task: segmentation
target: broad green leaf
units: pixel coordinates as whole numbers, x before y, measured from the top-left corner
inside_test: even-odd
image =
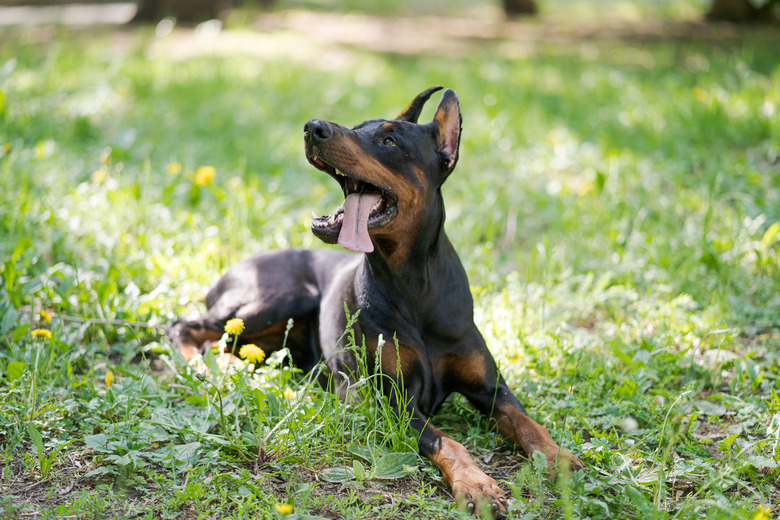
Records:
[[[373,476],[378,479],[398,479],[404,477],[416,469],[417,459],[417,455],[412,453],[389,453],[378,460],[374,469]]]
[[[28,423],[27,428],[28,432],[33,443],[35,445],[39,455],[42,455],[44,452],[42,436],[35,426],[31,423]]]
[[[341,483],[355,480],[355,473],[353,468],[344,466],[337,466],[323,469],[320,473],[320,475],[325,481],[335,483]]]
[[[107,448],[108,440],[106,435],[101,433],[102,434],[88,435],[84,440],[86,447],[94,450],[100,452],[106,452],[109,450]]]
[[[25,363],[21,361],[13,361],[8,363],[6,372],[6,376],[9,381],[14,381],[18,379],[22,376],[25,367]]]
[[[649,518],[653,516],[648,500],[645,497],[639,490],[631,486],[627,486],[623,489],[627,497],[635,504],[637,508],[642,514],[640,517],[645,518]]]
[[[747,457],[747,462],[753,467],[757,469],[762,470],[766,468],[772,468],[770,469],[778,468],[778,463],[774,460],[768,457],[756,455],[752,455]]]
[[[353,469],[356,479],[360,481],[367,480],[368,476],[364,466],[358,459],[353,461]]]
[[[707,416],[713,416],[720,417],[726,414],[727,410],[726,407],[721,404],[710,401],[702,400],[697,400],[695,403],[695,407],[700,414]]]
[[[10,331],[16,324],[18,319],[18,312],[16,308],[9,304],[7,305],[0,320],[0,335],[4,335]]]
[[[360,445],[354,444],[350,445],[348,449],[350,453],[364,460],[370,464],[373,464],[377,457],[381,454],[381,450],[373,448],[367,445]]]
[[[113,470],[110,468],[105,466],[102,466],[90,471],[83,476],[86,477],[90,477],[104,475],[113,473]]]
[[[19,342],[23,337],[27,335],[30,328],[30,324],[22,324],[15,329],[13,333],[13,337],[12,342]]]
[[[172,452],[173,450],[173,457],[177,460],[183,462],[190,462],[193,457],[199,452],[201,447],[201,443],[196,441],[188,444],[174,446]]]

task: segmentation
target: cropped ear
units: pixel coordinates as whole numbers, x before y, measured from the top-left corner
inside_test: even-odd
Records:
[[[419,94],[397,118],[397,120],[403,120],[416,123],[419,117],[425,103],[426,103],[433,93],[442,89],[442,86],[434,86]]]
[[[443,176],[442,181],[449,175],[454,168],[458,160],[462,118],[460,112],[458,98],[453,90],[447,89],[443,94],[437,109],[433,120],[430,124],[435,127],[436,135],[436,148],[442,159]]]

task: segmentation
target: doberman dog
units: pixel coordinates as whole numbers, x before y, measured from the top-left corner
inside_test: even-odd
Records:
[[[481,471],[463,446],[434,427],[429,420],[450,393],[459,392],[492,420],[498,431],[530,455],[537,450],[546,456],[551,479],[560,463],[575,471],[584,467],[579,459],[555,443],[546,428],[533,421],[507,386],[473,319],[473,301],[464,267],[444,230],[445,213],[441,187],[458,162],[461,127],[459,103],[454,91],[445,89],[432,121],[422,125],[417,122],[425,102],[443,87],[435,86],[423,92],[394,120],[368,120],[350,129],[331,122],[312,119],[304,125],[306,158],[312,165],[338,181],[346,201],[331,215],[313,218],[312,231],[319,239],[362,254],[341,251],[293,250],[267,252],[238,264],[227,272],[207,294],[207,313],[198,320],[173,323],[168,330],[172,343],[189,361],[220,336],[228,319],[242,318],[246,326],[238,342],[256,344],[268,353],[281,347],[289,317],[295,321],[286,341],[295,365],[306,373],[324,359],[338,389],[344,374],[355,370],[356,358],[345,346],[346,308],[355,316],[353,331],[364,341],[369,368],[379,366],[383,375],[403,385],[406,399],[388,389],[390,401],[399,411],[405,409],[419,435],[419,451],[436,465],[459,503],[473,510],[478,501],[487,501],[498,516],[506,511],[506,497],[494,480]],[[380,338],[395,338],[396,344],[379,349]]]

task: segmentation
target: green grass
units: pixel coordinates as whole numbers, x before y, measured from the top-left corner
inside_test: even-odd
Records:
[[[422,89],[437,83],[456,89],[463,109],[464,129],[459,167],[444,187],[448,231],[468,270],[476,303],[476,319],[508,381],[530,411],[566,447],[580,455],[590,470],[552,486],[461,399],[451,399],[434,423],[464,444],[513,496],[512,514],[523,518],[752,518],[761,507],[780,508],[780,233],[780,38],[756,28],[711,39],[711,33],[578,40],[565,44],[543,37],[529,49],[512,39],[474,41],[457,56],[382,53],[314,42],[296,33],[276,33],[227,52],[197,51],[198,38],[181,29],[159,40],[150,28],[77,31],[46,29],[4,32],[0,39],[0,447],[0,509],[6,517],[144,518],[278,517],[274,504],[290,503],[296,514],[335,518],[448,518],[459,516],[431,464],[414,456],[415,439],[365,384],[356,403],[341,404],[275,358],[255,371],[197,379],[169,349],[160,328],[171,319],[200,313],[205,290],[228,265],[259,251],[294,246],[321,247],[308,230],[308,214],[333,209],[341,197],[332,181],[309,166],[303,156],[302,126],[312,116],[352,125],[370,117],[393,117]],[[195,172],[204,165],[217,171],[211,184],[197,185]],[[238,28],[220,37],[251,38],[252,31]],[[31,337],[37,327],[52,331],[52,339]],[[168,173],[170,163],[181,163],[181,172]],[[549,2],[552,11],[569,4]]]

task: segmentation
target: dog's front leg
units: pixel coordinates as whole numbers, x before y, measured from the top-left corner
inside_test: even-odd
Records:
[[[419,428],[422,421],[419,444],[420,453],[432,461],[440,471],[444,481],[452,490],[453,495],[459,508],[465,508],[472,512],[482,514],[485,503],[494,516],[503,517],[507,511],[507,501],[503,492],[492,478],[485,474],[477,465],[464,446],[429,424],[429,422],[416,414],[411,426]]]
[[[539,424],[526,414],[519,402],[502,382],[495,394],[495,400],[492,410],[492,417],[500,434],[521,447],[530,458],[536,450],[543,453],[547,459],[548,469],[548,479],[553,480],[557,470],[563,468],[567,471],[576,471],[586,469],[580,459],[567,450],[558,446],[552,438],[547,428]]]

